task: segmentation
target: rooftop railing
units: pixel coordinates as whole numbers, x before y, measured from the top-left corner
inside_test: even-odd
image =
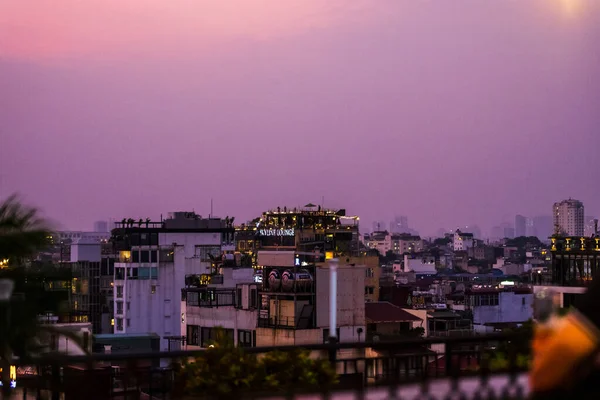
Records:
[[[244,354],[256,355],[259,359],[273,352],[281,354],[303,349],[329,363],[337,374],[337,383],[327,389],[313,389],[309,398],[364,399],[379,398],[429,398],[525,399],[528,393],[526,374],[528,338],[521,335],[494,334],[495,335],[448,338],[429,338],[380,343],[333,343],[302,346],[244,348]],[[181,364],[202,355],[207,356],[216,348],[197,351],[182,351],[136,354],[97,354],[90,356],[53,356],[15,362],[17,369],[16,387],[9,398],[95,399],[163,399],[280,398],[293,399],[301,394],[306,395],[306,387],[281,382],[281,390],[273,389],[266,393],[257,386],[235,382],[225,374],[215,376],[222,381],[209,387],[231,388],[230,397],[205,389],[200,397],[186,393],[189,381],[200,382],[206,377],[198,370],[195,376],[192,368],[182,375]],[[218,359],[207,368],[223,368]],[[227,361],[227,368],[236,362]]]

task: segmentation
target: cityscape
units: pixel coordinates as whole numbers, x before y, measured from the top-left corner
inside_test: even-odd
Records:
[[[338,304],[339,341],[358,341],[359,329],[363,340],[405,335],[421,327],[425,336],[493,332],[516,327],[532,319],[534,284],[557,284],[557,272],[553,266],[561,260],[556,238],[569,238],[574,251],[588,251],[594,257],[578,265],[582,270],[569,277],[568,286],[584,286],[597,268],[598,220],[585,215],[583,203],[569,198],[552,205],[553,216],[533,218],[516,215],[514,224],[503,228],[503,236],[485,239],[467,228],[451,230],[435,238],[423,238],[408,227],[408,217],[398,217],[389,222],[389,231],[377,223],[366,232],[361,229],[359,216],[348,215],[345,209],[331,210],[311,203],[298,207],[278,207],[264,212],[251,221],[237,222],[234,217],[201,216],[192,211],[168,213],[160,220],[125,218],[115,222],[97,221],[91,231],[60,231],[49,236],[49,246],[29,261],[41,267],[58,266],[71,272],[71,280],[52,283],[53,287],[63,287],[69,302],[69,313],[54,316],[61,322],[90,323],[90,334],[103,338],[106,347],[126,339],[118,334],[149,335],[156,338],[156,347],[162,351],[203,348],[214,338],[214,329],[225,328],[236,346],[266,346],[320,343],[329,339],[329,265],[333,259],[350,268],[338,271],[338,286],[348,304]],[[403,317],[396,321],[379,321],[390,310]],[[561,304],[571,304],[575,295],[572,289],[565,291]],[[281,335],[280,328],[290,329]]]
[[[384,343],[417,338],[465,338],[525,329],[534,317],[534,297],[551,286],[557,307],[567,309],[582,295],[600,266],[600,238],[597,219],[586,217],[581,201],[569,199],[553,204],[553,233],[541,240],[535,233],[540,227],[535,220],[517,214],[514,227],[505,228],[506,238],[481,240],[478,235],[458,228],[435,238],[423,238],[408,227],[407,217],[399,217],[390,222],[390,230],[382,230],[379,222],[374,231],[362,232],[359,216],[349,215],[345,209],[329,209],[310,203],[298,207],[286,206],[269,209],[250,221],[239,222],[233,217],[202,216],[192,211],[169,212],[159,220],[126,218],[114,222],[97,221],[92,231],[59,231],[48,235],[43,249],[26,260],[26,268],[42,272],[42,289],[62,305],[41,315],[43,323],[66,328],[86,338],[85,345],[93,355],[162,354],[209,349],[223,337],[233,346],[244,349],[341,343]],[[363,372],[366,384],[379,383],[386,368],[371,351],[373,364]],[[87,353],[68,338],[51,340],[49,349],[75,355]],[[355,352],[339,356],[339,362],[356,356]],[[171,361],[161,359],[160,368],[169,368]],[[10,260],[4,260],[0,268],[9,269]],[[435,356],[436,346],[426,350]]]
[[[0,5],[0,399],[47,400],[284,400],[598,399],[600,370],[600,170],[597,165],[600,98],[599,73],[600,1],[582,0],[481,1],[349,0],[131,0],[39,1],[1,0]]]

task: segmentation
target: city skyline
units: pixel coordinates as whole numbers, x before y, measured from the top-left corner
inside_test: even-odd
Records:
[[[165,3],[157,0],[62,2],[41,1],[34,8],[22,1],[10,0],[0,3],[0,199],[16,192],[66,229],[90,229],[94,220],[128,215],[155,218],[168,211],[193,209],[206,216],[213,198],[215,214],[247,220],[272,207],[324,201],[325,207],[344,207],[365,221],[390,220],[398,213],[409,217],[411,227],[425,234],[447,227],[476,223],[486,231],[504,220],[514,222],[514,215],[550,215],[553,202],[572,197],[583,201],[588,215],[599,215],[600,188],[594,184],[600,177],[594,144],[600,124],[600,92],[596,77],[600,69],[595,38],[600,36],[600,3],[584,1],[462,2],[366,1],[264,1],[234,7],[219,1]]]
[[[398,229],[393,232],[390,228],[392,223],[397,222],[400,218],[411,220],[406,216],[395,215],[388,221],[381,219],[370,221],[360,220],[360,227],[361,235],[379,230],[394,233],[401,233],[416,234],[424,238],[442,237],[444,233],[449,233],[458,230],[465,232],[473,233],[476,238],[485,239],[498,239],[506,237],[529,236],[536,236],[542,239],[549,237],[552,233],[552,215],[548,214],[542,215],[524,216],[520,214],[515,214],[513,221],[504,220],[489,227],[483,227],[476,223],[459,225],[452,227],[439,227],[435,232],[422,232],[410,223],[406,225],[407,229]],[[97,225],[105,225],[109,227],[123,219],[119,217],[96,220],[89,226],[78,229],[66,229],[64,230],[106,232],[111,230],[97,229]],[[244,224],[257,217],[260,213],[247,219],[239,219],[233,214],[222,215],[213,213],[211,216],[210,211],[206,213],[197,213],[203,217],[211,217],[215,218],[236,217],[236,224]],[[586,237],[590,235],[595,217],[586,211],[585,217]],[[152,218],[139,215],[125,217],[135,220],[149,218],[154,221],[163,218],[167,218],[168,214],[177,211],[185,210],[172,210],[168,212],[160,213],[159,217]],[[523,217],[525,224],[525,234],[520,235],[516,219]],[[499,236],[493,232],[498,229],[502,229],[503,234]],[[508,231],[512,231],[513,235],[505,235]],[[269,207],[262,210],[273,209],[277,207]],[[355,213],[349,213],[353,215],[361,216]],[[549,231],[547,235],[542,232]],[[194,209],[189,211],[199,212]],[[303,208],[299,204],[297,208]],[[291,210],[293,206],[287,208]]]

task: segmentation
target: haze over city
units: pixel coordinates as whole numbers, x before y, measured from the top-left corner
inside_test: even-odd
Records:
[[[550,215],[553,202],[572,197],[584,202],[587,215],[600,215],[597,154],[600,119],[600,60],[597,40],[600,35],[600,2],[579,0],[496,1],[467,0],[453,1],[290,1],[266,0],[249,2],[132,0],[38,1],[7,0],[0,3],[0,199],[16,191],[65,229],[90,229],[95,219],[157,217],[169,211],[192,210],[208,216],[212,198],[217,216],[235,215],[238,222],[253,218],[268,208],[313,203],[345,208],[371,227],[371,222],[408,214],[411,226],[428,236],[441,228],[477,224],[485,230],[516,215]]]

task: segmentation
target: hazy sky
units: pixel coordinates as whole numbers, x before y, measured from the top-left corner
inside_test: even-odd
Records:
[[[65,228],[89,229],[95,219],[158,216],[169,211],[188,209],[207,215],[213,197],[216,215],[235,215],[238,221],[252,218],[267,208],[325,202],[325,206],[344,207],[367,223],[375,219],[389,220],[395,214],[409,215],[410,223],[424,233],[476,222],[484,228],[520,213],[526,215],[549,214],[553,202],[570,196],[584,201],[589,214],[600,214],[600,1],[586,0],[21,0],[0,1],[0,198],[17,191]]]

